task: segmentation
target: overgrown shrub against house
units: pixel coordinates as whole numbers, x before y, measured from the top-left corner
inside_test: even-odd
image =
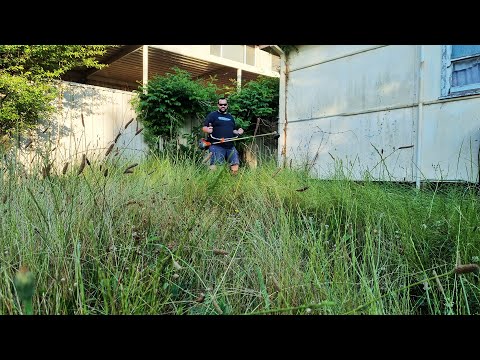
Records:
[[[146,86],[140,86],[135,92],[137,96],[132,100],[132,104],[137,114],[137,120],[142,122],[145,129],[144,134],[144,139],[151,149],[155,149],[159,138],[172,142],[178,138],[180,130],[188,119],[193,119],[195,124],[193,132],[189,137],[189,145],[195,146],[198,135],[202,136],[200,128],[204,119],[209,112],[217,109],[216,104],[219,97],[224,96],[229,99],[229,112],[235,117],[237,124],[247,130],[247,133],[253,133],[261,124],[269,129],[276,128],[278,113],[278,101],[279,79],[260,76],[256,80],[248,82],[237,92],[235,81],[232,80],[232,86],[220,89],[216,84],[216,79],[193,79],[189,72],[173,67],[173,72],[150,79]]]

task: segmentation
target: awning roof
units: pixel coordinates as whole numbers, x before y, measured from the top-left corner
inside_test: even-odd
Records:
[[[89,84],[130,91],[138,89],[138,86],[142,83],[143,75],[143,56],[142,45],[119,45],[115,46],[109,46],[105,55],[99,58],[99,61],[109,65],[101,70],[94,69],[80,68],[71,71],[63,76],[63,80]],[[148,47],[148,78],[173,72],[172,68],[177,67],[192,74],[192,78],[207,78],[210,76],[216,76],[217,80],[217,85],[221,86],[226,85],[232,85],[230,79],[237,80],[237,69],[235,68],[191,57],[181,54],[152,47]],[[242,83],[244,84],[251,80],[255,80],[259,74],[242,70]]]

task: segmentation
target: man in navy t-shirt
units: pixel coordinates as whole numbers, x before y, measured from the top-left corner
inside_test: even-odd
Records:
[[[218,101],[218,110],[209,113],[203,123],[202,131],[209,134],[207,141],[212,142],[218,142],[224,140],[228,140],[244,133],[242,128],[235,129],[236,127],[235,121],[232,115],[227,113],[228,103],[226,98],[220,98]],[[229,162],[232,174],[236,175],[239,167],[239,156],[233,141],[210,145],[209,150],[211,155],[210,162],[210,170],[216,170],[216,164],[222,164],[225,160]]]

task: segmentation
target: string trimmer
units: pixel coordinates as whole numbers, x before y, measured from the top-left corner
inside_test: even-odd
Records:
[[[275,139],[279,138],[280,136],[275,130],[274,132],[252,136],[248,136],[239,138],[237,135],[237,137],[229,138],[214,139],[219,141],[211,142],[210,142],[203,138],[199,140],[199,147],[201,150],[208,149],[210,145],[213,145],[227,142],[243,140],[247,139],[260,137],[273,135]]]

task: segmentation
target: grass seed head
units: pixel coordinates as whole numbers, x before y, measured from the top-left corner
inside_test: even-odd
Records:
[[[82,159],[79,170],[78,169],[78,174],[76,175],[80,175],[83,171],[85,167],[86,163],[86,156],[84,153],[82,156]]]
[[[228,252],[224,250],[220,249],[213,249],[213,253],[216,255],[228,255]]]
[[[132,119],[128,121],[124,127],[125,130],[130,124],[131,123],[135,120],[134,119],[133,117]]]
[[[115,144],[116,143],[112,143],[107,150],[105,154],[105,157],[107,157],[110,153],[112,150]]]
[[[69,163],[70,162],[66,162],[64,166],[63,167],[62,171],[62,175],[65,175],[68,169]]]
[[[479,273],[480,269],[480,266],[477,264],[465,264],[461,265],[457,265],[454,270],[455,273],[458,274],[464,274],[473,272],[475,273]]]

